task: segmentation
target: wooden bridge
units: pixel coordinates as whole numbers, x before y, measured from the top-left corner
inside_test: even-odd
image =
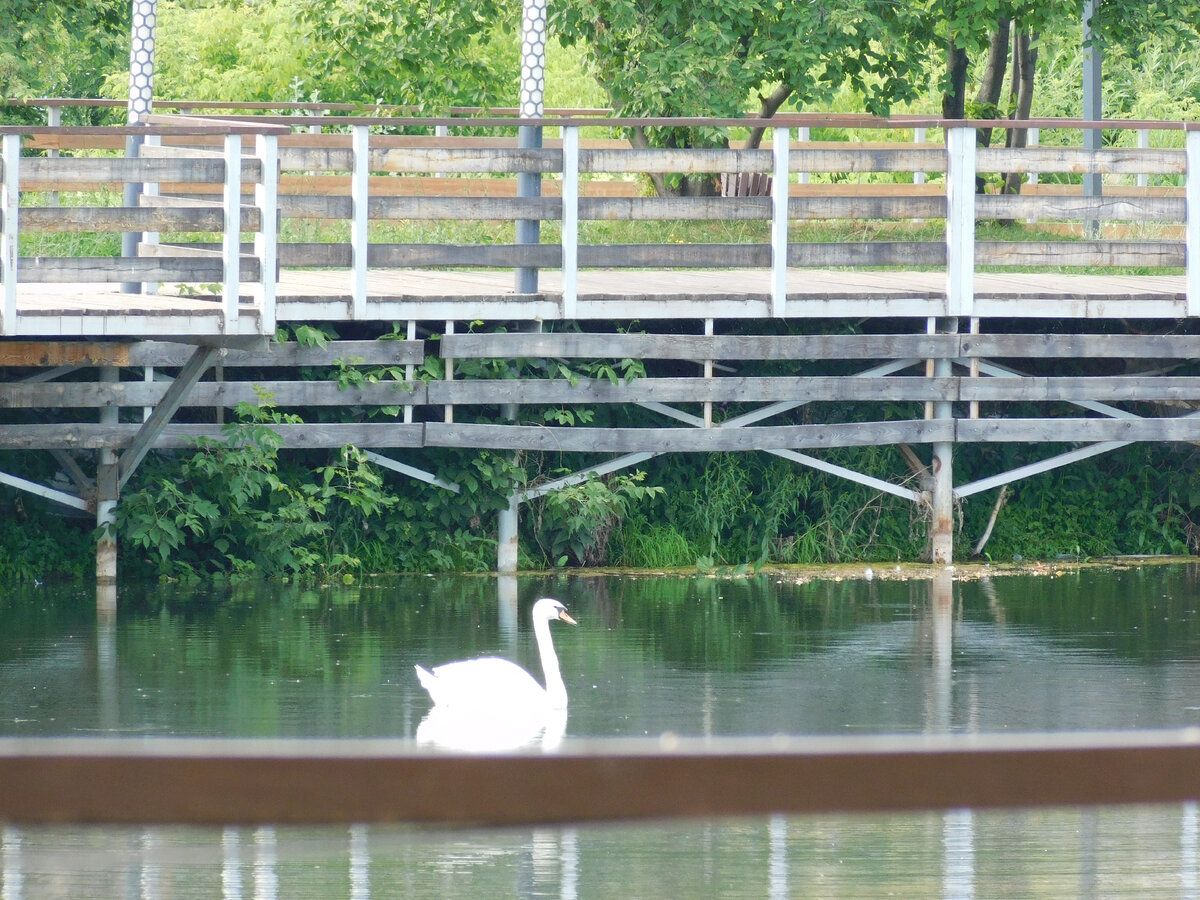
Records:
[[[380,464],[453,490],[440,475],[404,462],[405,451],[431,447],[534,449],[572,454],[579,471],[551,485],[516,490],[500,523],[499,569],[516,566],[516,517],[521,501],[567,483],[673,452],[765,451],[929,506],[933,561],[952,560],[954,500],[1136,441],[1200,440],[1200,379],[1186,365],[1200,355],[1200,176],[1200,129],[1184,123],[1051,120],[1024,122],[1039,138],[1020,148],[978,147],[976,129],[998,123],[805,115],[749,120],[540,119],[162,115],[137,128],[3,127],[1,385],[0,448],[53,451],[75,488],[65,491],[0,473],[0,481],[110,519],[121,488],[148,452],[220,434],[220,425],[174,424],[181,407],[221,409],[268,394],[279,407],[341,407],[337,422],[278,428],[288,447],[364,446]],[[681,150],[640,149],[610,135],[636,124],[766,131],[763,146]],[[1031,450],[1028,465],[956,485],[951,452],[962,442],[1076,445],[1065,453]],[[523,421],[522,406],[589,407],[634,404],[662,416],[657,427],[601,428]],[[590,360],[611,377],[474,377],[462,377],[464,360]],[[822,448],[906,444],[911,465],[887,480],[854,472],[820,458]],[[390,381],[301,381],[299,367],[387,367]],[[343,338],[318,347],[274,340],[278,328],[313,322],[334,324]],[[649,182],[683,176],[705,178],[714,190],[694,196],[654,196]],[[543,127],[541,147],[518,147],[514,125]],[[1096,361],[1093,375],[1055,375],[1067,359]],[[115,547],[102,540],[97,572],[115,574]],[[1107,149],[1082,150],[1082,132],[1103,128]],[[424,381],[416,369],[437,353],[443,377]],[[645,368],[645,378],[614,377],[627,359]],[[1022,182],[1019,195],[993,189],[1004,177]],[[846,403],[868,412],[846,422]]]

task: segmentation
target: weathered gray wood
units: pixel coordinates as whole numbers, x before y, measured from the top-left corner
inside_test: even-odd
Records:
[[[1045,146],[1018,148],[981,148],[976,151],[976,169],[980,172],[1064,173],[1079,174],[1094,172],[1105,174],[1183,174],[1186,170],[1186,158],[1184,150],[1119,148],[1094,151],[1078,148]]]
[[[953,420],[886,421],[888,422],[702,429],[690,428],[568,428],[535,426],[445,423],[431,422],[426,424],[426,446],[540,450],[554,452],[731,452],[753,450],[845,447],[903,443],[927,443],[953,440]]]
[[[275,425],[270,428],[282,438],[285,446],[296,449],[338,448],[349,444],[369,448],[414,448],[423,446],[423,424],[379,423],[308,423]],[[104,425],[92,423],[70,424],[40,424],[0,425],[0,449],[17,450],[44,449],[123,449],[132,443],[141,427],[137,424]],[[225,440],[221,426],[170,424],[165,427],[153,445],[159,449],[183,449],[193,447],[198,438]]]
[[[18,272],[18,280],[23,283],[61,283],[176,282],[213,283],[220,282],[223,276],[222,259],[169,257],[149,258],[82,257],[56,258],[43,257],[23,259]],[[258,276],[256,261],[244,259],[242,275],[248,280],[256,280]]]
[[[966,442],[1062,443],[1124,441],[1185,442],[1200,441],[1200,417],[1179,417],[1175,418],[1121,418],[991,419],[957,420],[956,440]]]
[[[113,207],[31,207],[21,209],[21,231],[70,232],[165,231],[194,232],[218,232],[224,229],[224,217],[219,207],[188,207],[174,206],[166,208],[149,206],[133,208]],[[244,207],[241,212],[241,231],[257,231],[262,217],[254,207]]]
[[[67,189],[73,185],[101,182],[221,182],[224,178],[224,160],[190,159],[166,159],[111,157],[67,157],[35,158],[21,161],[21,178],[23,190],[27,179],[32,182],[55,182]],[[254,160],[247,160],[255,177]]]
[[[1122,241],[1060,242],[977,241],[975,259],[978,265],[997,265],[1018,267],[1065,266],[1090,267],[1183,267],[1186,261],[1185,244],[1181,241]]]
[[[278,407],[443,405],[696,403],[958,401],[1016,402],[1063,401],[1167,401],[1200,402],[1200,378],[1123,376],[1091,377],[945,377],[893,376],[885,378],[848,376],[766,377],[725,377],[706,379],[700,377],[642,378],[627,382],[581,379],[573,384],[563,379],[453,380],[411,384],[391,380],[344,387],[335,382],[270,380],[205,382],[196,383],[181,405],[192,407],[232,407],[240,403],[259,404],[265,396]],[[91,408],[107,406],[139,407],[159,404],[169,387],[163,382],[128,381],[112,384],[57,382],[0,384],[0,408]]]
[[[876,147],[862,147],[849,142],[841,147],[806,147],[802,145],[789,151],[789,169],[793,172],[834,172],[838,173],[857,172],[945,172],[947,165],[945,149],[938,149],[897,146],[892,148]]]
[[[331,381],[280,381],[257,379],[253,381],[207,381],[196,383],[181,403],[187,407],[234,407],[240,403],[259,405],[266,400],[281,408],[304,406],[367,406],[422,405],[429,403],[425,384],[407,385],[396,380],[345,387]],[[169,389],[169,382],[126,381],[113,384],[59,382],[0,384],[0,408],[83,408],[113,406],[140,407],[160,404]]]
[[[977,219],[1009,219],[1127,221],[1146,221],[1183,222],[1186,216],[1186,203],[1182,197],[1096,197],[1041,195],[1007,195],[978,195],[975,200]]]
[[[170,368],[184,365],[195,346],[191,344],[156,341],[79,342],[75,341],[11,341],[0,341],[0,367],[38,367],[149,366]],[[296,342],[266,342],[262,350],[221,348],[215,364],[225,367],[290,368],[299,366],[370,365],[420,364],[424,359],[424,343],[420,341],[382,340],[366,341],[330,341],[323,347],[302,345]]]
[[[554,197],[517,198],[452,198],[371,196],[368,203],[368,215],[370,219],[470,220],[561,219],[561,199]],[[333,202],[340,198],[326,198]]]
[[[927,267],[945,266],[946,257],[946,242],[914,242],[889,241],[885,242],[820,242],[790,243],[788,247],[787,265],[795,267],[829,267],[921,266]]]
[[[887,335],[838,334],[802,335],[668,335],[648,333],[511,333],[479,334],[445,335],[441,341],[444,354],[456,358],[570,357],[714,360],[841,359],[891,359],[943,357],[1108,358],[1200,358],[1200,335],[1108,334],[909,334]]]
[[[572,357],[621,359],[626,358],[687,360],[884,359],[963,355],[958,335],[715,335],[711,336],[638,333],[486,333],[445,335],[442,339],[443,354],[455,358]]]
[[[506,149],[502,150],[466,148],[399,147],[370,153],[372,170],[379,171],[425,173],[442,172],[467,173],[515,173],[526,172],[540,173],[562,172],[562,151],[553,149]]]
[[[771,173],[773,165],[771,152],[766,150],[674,149],[586,150],[579,151],[580,173],[712,174],[744,172]]]
[[[580,220],[721,220],[730,221],[769,220],[771,216],[771,201],[769,197],[721,197],[712,196],[673,198],[647,197],[630,198],[612,197],[581,197],[578,205]],[[548,218],[559,218],[557,213]]]
[[[850,197],[824,196],[790,197],[788,204],[788,218],[795,220],[842,219],[944,219],[946,215],[946,202],[944,196],[899,196],[862,194]]]
[[[999,357],[1021,357],[1046,359],[1095,358],[1191,359],[1200,357],[1200,335],[1170,334],[1085,334],[1054,333],[1050,334],[995,334],[961,335],[961,355],[974,358]]]
[[[209,346],[197,346],[148,418],[144,422],[133,440],[119,459],[119,474],[118,489],[124,486],[153,446],[164,428],[185,401],[188,392],[208,368],[217,354],[217,348]]]

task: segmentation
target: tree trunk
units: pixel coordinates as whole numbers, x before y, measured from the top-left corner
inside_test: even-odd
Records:
[[[987,60],[976,102],[979,108],[978,117],[992,119],[999,117],[999,104],[1008,62],[1011,19],[1001,19],[991,36]],[[987,128],[977,130],[977,145],[982,146],[990,146],[993,129]]]
[[[961,119],[965,117],[965,98],[966,82],[969,66],[969,60],[966,50],[950,44],[947,48],[947,87],[942,99],[942,114],[945,119]]]
[[[762,99],[759,115],[762,118],[771,118],[793,92],[792,88],[782,84],[774,90],[771,94]],[[746,149],[757,149],[761,146],[761,142],[765,132],[765,128],[757,127],[750,131],[746,144]]]
[[[1037,55],[1036,43],[1037,35],[1024,28],[1019,28],[1014,41],[1013,73],[1012,84],[1014,103],[1009,117],[1015,120],[1025,120],[1029,118],[1034,90]],[[1007,130],[1006,147],[1021,148],[1027,146],[1028,130],[1024,128],[1015,128]],[[1004,181],[1004,193],[1019,193],[1021,180],[1020,173],[1006,173]]]

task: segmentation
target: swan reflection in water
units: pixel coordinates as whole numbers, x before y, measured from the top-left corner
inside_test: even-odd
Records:
[[[417,676],[435,704],[417,729],[417,742],[465,752],[501,752],[539,745],[547,751],[560,745],[566,728],[567,695],[550,631],[551,620],[577,624],[559,600],[543,597],[533,606],[531,617],[546,684],[544,688],[526,670],[506,659],[490,657],[447,663],[429,670],[415,665]]]

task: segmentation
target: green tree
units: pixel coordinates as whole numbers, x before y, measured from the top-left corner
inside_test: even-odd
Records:
[[[96,97],[105,77],[113,71],[127,66],[131,7],[129,0],[73,0],[69,3],[48,2],[44,0],[0,0],[0,98],[25,99],[36,97]],[[5,116],[19,118],[20,112],[10,111]]]
[[[430,0],[420,4],[402,0],[295,0],[299,22],[307,29],[311,44],[309,60],[313,83],[319,87],[322,100],[412,105],[434,112],[452,105],[489,106],[511,103],[517,87],[519,46],[515,34],[520,25],[521,7],[515,0],[480,0],[470,4],[446,0]]]
[[[766,0],[725,0],[701,5],[673,0],[556,0],[550,8],[552,30],[565,45],[582,47],[586,61],[617,112],[630,116],[742,116],[749,107],[764,118],[787,106],[794,108],[826,103],[845,85],[857,91],[869,112],[886,113],[893,103],[914,99],[925,90],[924,80],[913,77],[912,60],[923,57],[928,46],[927,12],[921,5],[854,0],[836,3],[777,3]],[[631,138],[636,146],[723,145],[724,134],[695,130],[634,128]],[[685,182],[684,191],[696,190],[697,182]],[[756,145],[762,134],[754,133],[749,142]]]

